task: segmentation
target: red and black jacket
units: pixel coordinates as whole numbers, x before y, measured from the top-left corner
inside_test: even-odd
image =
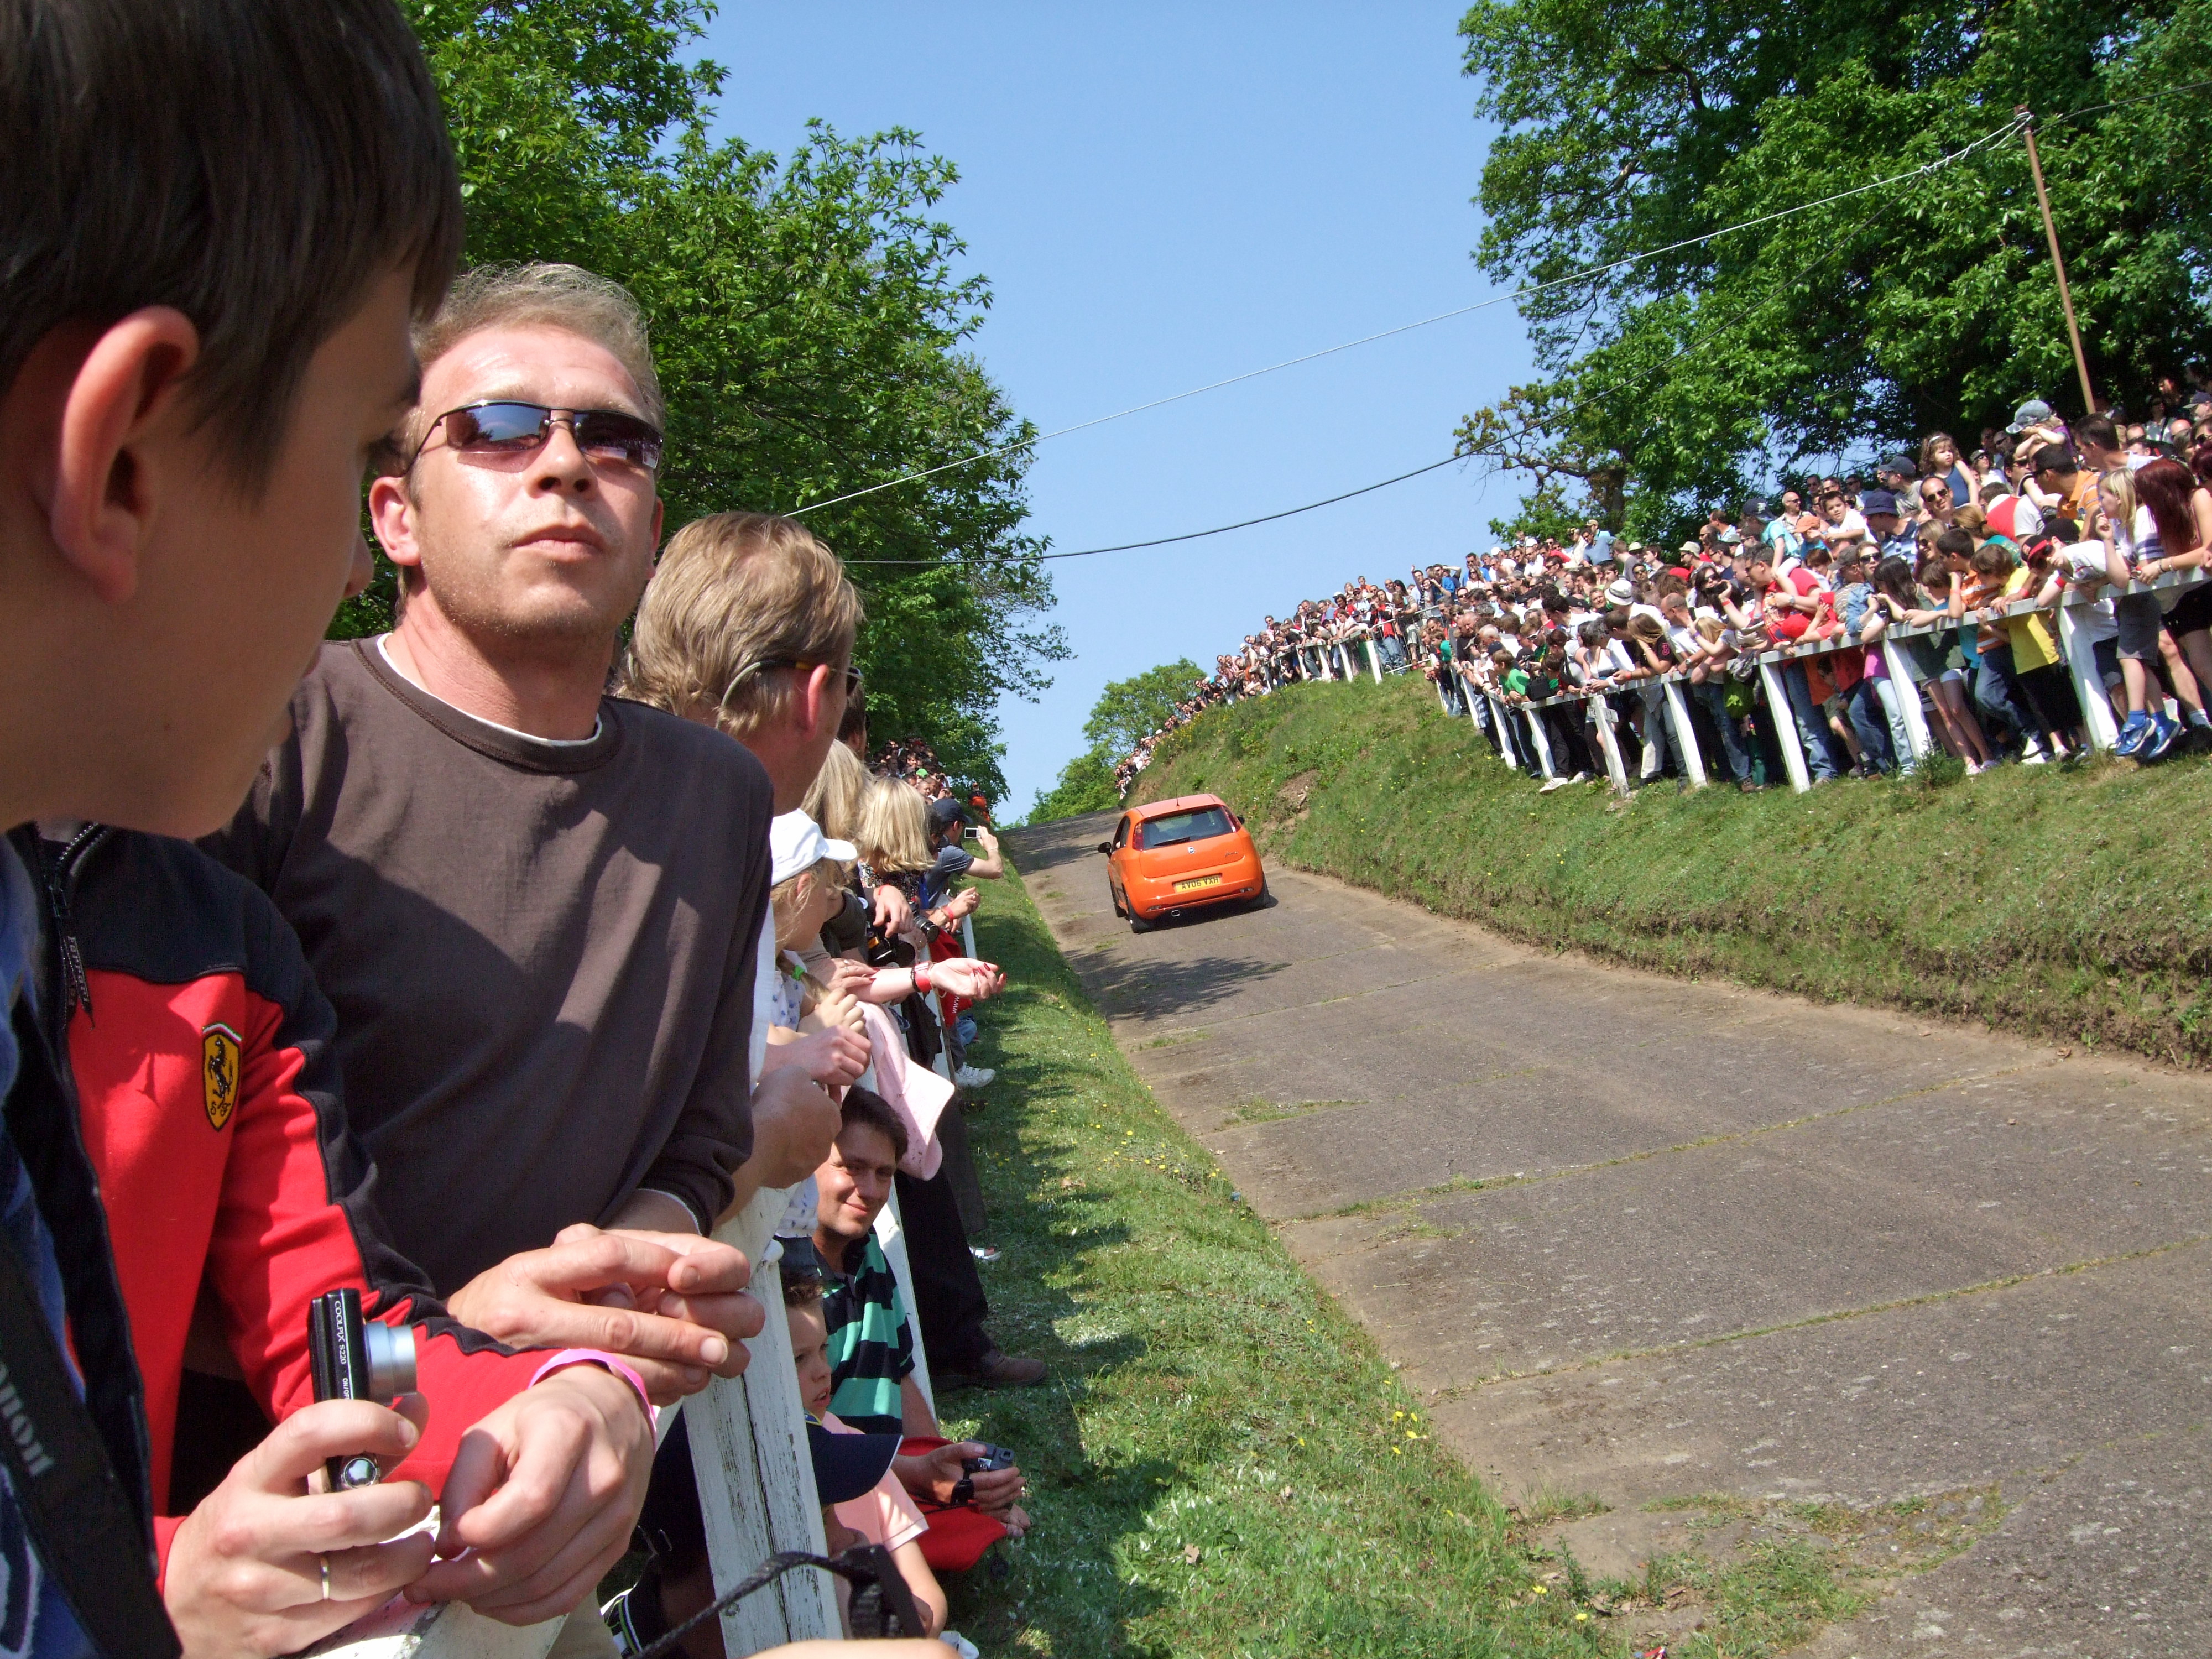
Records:
[[[336,1022],[289,927],[262,891],[182,842],[92,826],[63,845],[17,835],[27,864],[46,878],[51,969],[59,995],[48,1000],[80,1099],[83,1141],[97,1178],[143,1388],[159,1550],[164,1561],[177,1524],[169,1494],[187,1340],[202,1294],[219,1316],[222,1339],[262,1411],[276,1421],[313,1400],[306,1327],[311,1299],[333,1288],[357,1288],[372,1318],[416,1326],[419,1389],[430,1403],[428,1431],[401,1472],[440,1489],[464,1431],[527,1385],[544,1355],[515,1352],[453,1320],[389,1241],[374,1204],[374,1169],[348,1131],[331,1040]]]

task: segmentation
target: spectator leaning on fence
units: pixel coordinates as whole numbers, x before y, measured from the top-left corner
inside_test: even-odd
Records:
[[[403,424],[392,468],[370,488],[371,520],[401,574],[402,612],[391,635],[325,647],[293,699],[293,735],[270,756],[244,809],[211,848],[277,901],[337,1013],[337,1048],[353,1121],[381,1172],[378,1200],[398,1243],[465,1321],[507,1340],[580,1344],[607,1324],[584,1297],[617,1285],[647,1312],[665,1302],[675,1316],[629,1321],[653,1351],[635,1357],[659,1398],[672,1398],[744,1367],[743,1338],[762,1328],[741,1255],[702,1237],[731,1199],[732,1173],[749,1152],[753,939],[765,916],[770,788],[757,763],[726,738],[604,691],[619,630],[646,581],[658,532],[659,393],[639,313],[625,292],[572,267],[487,268],[469,274],[419,336],[423,401]],[[793,1076],[763,1087],[813,1086]]]

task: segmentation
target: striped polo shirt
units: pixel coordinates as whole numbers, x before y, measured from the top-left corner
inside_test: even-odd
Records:
[[[845,1276],[830,1270],[827,1261],[823,1309],[828,1330],[827,1354],[832,1370],[831,1412],[862,1433],[900,1433],[902,1423],[900,1382],[914,1370],[912,1334],[899,1287],[875,1237],[867,1237],[857,1270]]]

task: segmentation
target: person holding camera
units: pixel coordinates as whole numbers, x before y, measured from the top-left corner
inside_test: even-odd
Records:
[[[652,1454],[651,1406],[636,1371],[608,1352],[512,1351],[453,1319],[387,1237],[372,1198],[377,1175],[349,1132],[332,1054],[333,1016],[267,896],[184,842],[103,826],[52,826],[51,836],[18,831],[13,845],[46,878],[56,1047],[67,1052],[144,1389],[156,1540],[168,1610],[188,1652],[270,1655],[296,1650],[405,1589],[421,1599],[465,1598],[486,1615],[523,1625],[568,1612],[623,1553]],[[410,1373],[386,1396],[333,1399],[312,1365],[308,1307],[339,1290],[382,1332],[406,1333]],[[336,1457],[380,1460],[385,1484],[374,1493],[302,1492],[301,1478]],[[240,1413],[209,1408],[208,1372],[237,1379],[251,1400]],[[437,1499],[441,1528],[397,1539]],[[363,1537],[331,1530],[345,1507],[358,1510]],[[193,1432],[178,1434],[180,1401],[192,1394]]]

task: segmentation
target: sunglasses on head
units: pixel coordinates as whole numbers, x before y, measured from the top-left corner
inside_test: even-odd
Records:
[[[650,473],[657,472],[662,459],[663,433],[641,417],[618,410],[555,409],[520,401],[495,399],[444,412],[433,422],[408,465],[411,468],[441,426],[449,448],[477,459],[526,463],[550,441],[556,426],[567,426],[579,450],[592,465],[622,465]]]

